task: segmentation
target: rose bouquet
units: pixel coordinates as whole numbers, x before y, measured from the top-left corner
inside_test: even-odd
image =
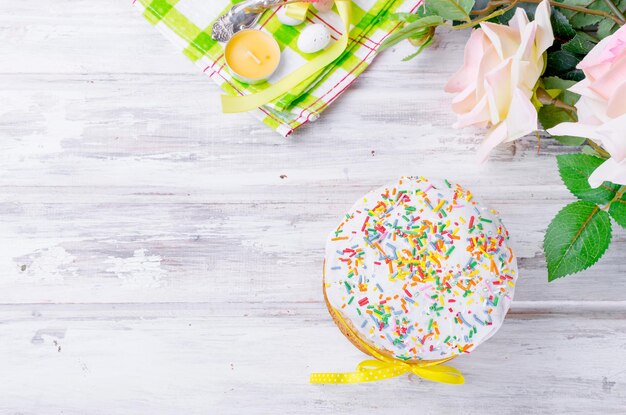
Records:
[[[557,156],[556,164],[564,184],[579,200],[564,207],[549,224],[544,239],[544,245],[549,281],[586,269],[596,263],[608,248],[612,236],[611,219],[626,228],[626,26],[626,0],[476,0],[427,0],[416,14],[397,14],[392,17],[405,23],[404,27],[389,38],[382,46],[386,48],[406,39],[417,47],[416,52],[405,59],[411,59],[432,43],[438,27],[445,26],[455,30],[472,29],[465,49],[463,66],[446,84],[445,91],[455,94],[452,100],[452,110],[458,117],[455,128],[474,126],[486,129],[486,135],[477,153],[483,162],[495,147],[538,131],[539,126],[564,146],[576,146],[579,150]]]

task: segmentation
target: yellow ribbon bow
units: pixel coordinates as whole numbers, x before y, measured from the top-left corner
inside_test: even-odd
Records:
[[[290,90],[334,61],[343,53],[347,46],[349,37],[352,5],[352,0],[335,0],[335,4],[344,24],[344,30],[342,36],[322,53],[297,70],[288,75],[279,81],[260,92],[248,95],[238,96],[222,95],[222,112],[229,113],[246,112],[260,107],[272,101]]]
[[[450,384],[464,384],[464,377],[460,371],[450,366],[439,365],[425,366],[421,366],[414,364],[409,364],[399,361],[392,362],[377,360],[365,360],[359,363],[355,372],[339,373],[313,373],[310,377],[310,382],[314,384],[350,384],[377,381],[399,376],[406,373],[412,373],[420,377],[434,382]]]
[[[450,384],[464,384],[464,377],[460,371],[450,366],[440,365],[454,357],[434,361],[410,363],[397,359],[384,356],[362,340],[356,335],[338,312],[333,307],[330,311],[351,335],[350,338],[356,341],[361,347],[378,360],[366,360],[359,363],[355,372],[335,373],[313,373],[310,377],[310,383],[317,384],[350,384],[377,381],[399,376],[406,373],[412,373],[420,377],[434,382]]]

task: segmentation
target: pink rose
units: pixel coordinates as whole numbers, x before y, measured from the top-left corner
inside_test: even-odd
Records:
[[[334,0],[312,0],[309,2],[313,3],[314,7],[319,11],[327,11],[331,9],[334,3]]]
[[[586,78],[572,87],[571,91],[581,95],[580,99],[576,105],[578,116],[578,122],[572,123],[562,123],[547,131],[553,135],[570,135],[588,138],[600,144],[611,156],[608,160],[598,167],[589,178],[589,182],[592,187],[598,187],[605,181],[626,185],[626,26],[622,26],[617,32],[599,42],[579,64],[578,68],[583,70]]]
[[[491,129],[478,151],[479,159],[485,160],[489,152],[500,143],[509,142],[535,131],[537,126],[537,112],[531,101],[535,86],[544,69],[544,52],[552,45],[554,38],[550,21],[550,7],[548,1],[545,0],[537,6],[534,22],[530,22],[524,10],[519,7],[508,26],[491,23],[481,23],[479,28],[473,31],[465,47],[464,65],[449,81],[445,87],[446,92],[457,93],[452,102],[452,109],[458,116],[458,120],[454,125],[455,129],[473,125]]]

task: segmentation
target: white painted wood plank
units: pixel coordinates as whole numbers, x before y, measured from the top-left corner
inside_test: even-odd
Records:
[[[0,7],[3,11],[0,21],[0,37],[3,41],[0,51],[0,72],[27,73],[39,74],[49,72],[79,73],[92,72],[108,73],[133,71],[133,67],[142,67],[141,71],[166,72],[172,71],[187,72],[194,66],[168,44],[131,6],[132,0],[120,0],[99,4],[89,0],[53,0],[12,2],[8,0],[1,0]]]
[[[150,202],[150,197],[143,202],[111,203],[11,203],[3,211],[4,233],[0,237],[4,247],[2,303],[65,302],[210,301],[247,301],[251,298],[266,301],[316,301],[322,306],[320,287],[324,245],[328,233],[347,206],[334,203],[323,204],[277,203],[218,204]],[[565,300],[622,299],[626,282],[619,278],[624,268],[617,248],[625,243],[620,239],[595,270],[548,285],[539,248],[544,221],[508,221],[518,251],[527,255],[520,260],[522,272],[516,296],[519,300],[561,299]],[[510,218],[526,218],[527,212],[523,206],[502,205]]]
[[[390,99],[381,105],[376,88],[361,81],[315,125],[286,141],[244,115],[226,116],[211,107],[211,99],[202,88],[208,80],[190,75],[98,75],[94,81],[91,75],[0,75],[0,100],[19,102],[0,115],[0,128],[5,137],[0,143],[0,213],[2,256],[4,302],[149,301],[206,301],[212,288],[203,281],[236,281],[238,289],[227,297],[242,300],[254,294],[269,300],[291,298],[294,291],[307,301],[317,294],[325,237],[355,200],[370,190],[403,174],[422,174],[459,180],[502,214],[519,257],[522,272],[517,299],[621,300],[626,292],[625,267],[619,256],[626,244],[625,232],[616,226],[612,248],[597,266],[579,275],[548,285],[541,247],[544,230],[556,211],[574,199],[561,183],[555,168],[554,153],[568,150],[545,139],[541,155],[536,154],[535,139],[529,138],[499,149],[488,164],[476,165],[473,154],[480,132],[451,130],[445,94],[432,85],[442,80],[432,72],[416,80],[413,86],[388,82]],[[138,262],[139,275],[154,269],[160,282],[131,291],[112,265],[116,261]],[[375,68],[371,72],[389,82],[393,75]],[[290,290],[282,289],[284,280],[290,281]]]
[[[0,413],[46,414],[199,413],[383,413],[388,409],[397,413],[620,413],[626,405],[626,280],[621,252],[626,248],[626,233],[615,228],[612,249],[591,271],[548,285],[540,245],[546,225],[560,207],[573,200],[556,174],[554,155],[568,150],[546,139],[538,156],[533,137],[498,149],[487,165],[474,164],[473,154],[482,132],[450,130],[453,119],[442,86],[461,61],[465,33],[447,34],[415,61],[401,63],[402,50],[383,55],[320,120],[286,141],[246,115],[222,115],[216,103],[219,91],[124,1],[106,3],[81,0],[0,1],[0,241],[0,363],[6,376],[0,377]],[[344,387],[307,385],[311,370],[351,370],[363,356],[342,337],[324,310],[320,289],[322,255],[326,235],[358,196],[402,174],[430,174],[460,181],[502,213],[520,257],[521,277],[512,311],[501,332],[474,353],[455,362],[468,378],[465,387],[456,388],[403,378],[379,383]]]
[[[51,0],[12,2],[8,0],[0,0],[0,7],[5,11],[0,18],[0,36],[4,41],[0,50],[1,62],[0,73],[73,73],[77,74],[92,73],[108,74],[119,73],[168,73],[189,74],[194,65],[169,43],[131,6],[132,0],[120,0],[101,5],[88,0]],[[433,49],[445,49],[437,54],[437,66],[433,66],[431,60],[416,60],[396,69],[412,71],[416,65],[427,71],[452,71],[461,61],[465,34],[455,33],[438,39]],[[407,55],[411,48],[401,49],[395,61]]]
[[[123,306],[27,306],[0,310],[3,335],[0,343],[3,371],[12,375],[0,377],[0,388],[3,392],[0,412],[81,414],[170,413],[262,414],[273,413],[306,414],[324,412],[336,414],[361,413],[367,414],[415,411],[426,414],[541,413],[620,413],[626,403],[626,372],[620,362],[626,361],[626,322],[623,310],[607,314],[585,313],[543,315],[527,310],[513,311],[500,332],[471,355],[458,358],[453,364],[465,373],[467,384],[461,387],[447,386],[404,377],[377,383],[346,386],[315,386],[307,384],[309,372],[351,370],[363,357],[336,329],[325,311],[316,305],[298,304],[270,309],[262,308],[249,315],[227,308],[174,306],[153,304],[136,308]]]

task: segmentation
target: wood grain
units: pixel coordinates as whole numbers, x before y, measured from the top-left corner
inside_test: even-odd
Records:
[[[317,303],[302,303],[274,306],[257,303],[238,306],[195,304],[13,306],[0,310],[5,341],[0,344],[0,354],[12,356],[2,367],[13,376],[3,376],[0,382],[5,397],[0,404],[1,412],[79,414],[87,412],[95,414],[154,413],[224,414],[267,413],[283,410],[291,414],[330,413],[384,413],[418,411],[425,414],[542,413],[620,413],[624,408],[626,373],[620,365],[626,358],[626,317],[623,311],[580,314],[580,308],[567,312],[544,314],[531,309],[513,310],[500,332],[471,355],[458,358],[453,362],[466,376],[467,384],[459,388],[405,377],[375,383],[346,386],[309,386],[306,375],[311,371],[350,370],[364,356],[344,338]]]
[[[534,136],[500,147],[485,165],[475,163],[474,153],[483,133],[477,130],[453,130],[449,99],[441,88],[460,63],[466,33],[442,33],[435,45],[414,61],[399,62],[409,50],[404,45],[382,56],[321,118],[286,141],[247,115],[223,115],[216,104],[219,91],[124,1],[103,4],[80,0],[0,2],[0,97],[0,362],[5,374],[0,381],[0,413],[46,414],[199,413],[350,413],[358,406],[362,413],[418,410],[422,413],[619,413],[626,405],[626,267],[621,254],[626,248],[626,232],[614,225],[613,244],[597,267],[548,285],[541,245],[546,225],[561,207],[574,200],[557,177],[554,155],[572,150],[544,137],[539,154]],[[469,382],[461,389],[405,378],[373,384],[344,387],[307,385],[311,370],[349,370],[363,357],[344,340],[326,313],[320,288],[325,237],[358,196],[403,174],[442,176],[461,183],[502,214],[519,257],[520,279],[512,312],[500,333],[470,356],[457,359]]]

